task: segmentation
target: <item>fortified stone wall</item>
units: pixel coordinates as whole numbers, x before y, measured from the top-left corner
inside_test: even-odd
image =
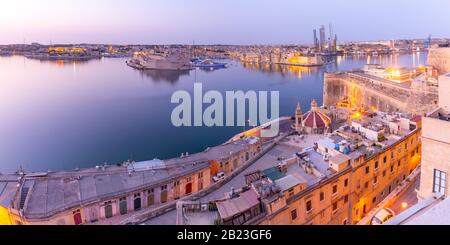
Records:
[[[433,47],[429,49],[427,64],[431,65],[437,69],[440,74],[449,73],[450,71],[450,47]]]
[[[390,112],[401,111],[421,115],[435,108],[438,98],[437,93],[428,91],[411,89],[394,86],[381,85],[351,76],[347,73],[325,73],[324,80],[324,106],[332,106],[347,97],[352,106],[356,106]]]

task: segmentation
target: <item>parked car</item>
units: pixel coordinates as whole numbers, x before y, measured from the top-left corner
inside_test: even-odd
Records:
[[[214,178],[212,178],[214,182],[217,182],[224,179],[225,178],[225,174],[224,172],[220,172],[216,175],[212,177]]]
[[[384,223],[395,216],[395,212],[388,208],[383,208],[376,212],[376,214],[372,217],[371,222],[371,224],[374,225],[380,225]]]

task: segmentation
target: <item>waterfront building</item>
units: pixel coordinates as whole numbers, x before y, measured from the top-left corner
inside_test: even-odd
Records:
[[[119,165],[106,165],[93,168],[70,171],[35,173],[27,173],[20,171],[15,174],[0,174],[0,224],[80,224],[112,221],[113,224],[117,224],[140,212],[150,212],[171,204],[175,201],[207,189],[212,183],[212,177],[220,172],[224,172],[226,176],[231,175],[233,171],[256,158],[262,150],[261,141],[258,137],[242,137],[236,140],[214,147],[209,148],[202,152],[190,155],[186,153],[177,158],[168,159],[163,161],[158,159],[140,162],[129,162]]]
[[[2,208],[7,209],[12,224],[42,224],[75,225],[87,223],[93,223],[119,216],[126,217],[130,213],[136,212],[142,209],[154,207],[196,192],[210,186],[210,175],[209,162],[190,162],[183,165],[169,165],[161,161],[145,161],[147,162],[129,163],[125,166],[105,166],[80,170],[49,173],[28,173],[21,172],[11,175],[0,175],[0,196],[2,200]]]
[[[185,216],[180,224],[219,224],[224,223],[236,225],[245,224],[355,224],[389,194],[418,166],[420,158],[420,117],[400,114],[390,114],[379,112],[363,113],[358,120],[362,126],[357,128],[352,124],[345,124],[331,134],[326,135],[308,134],[303,136],[293,135],[286,140],[299,147],[299,151],[290,158],[281,159],[270,168],[247,175],[246,186],[233,192],[229,199],[208,202],[210,207],[196,210],[181,208],[177,210]],[[376,125],[384,130],[383,136],[376,139],[365,136]],[[217,207],[223,206],[225,200],[226,209],[219,212]],[[255,202],[254,193],[256,193],[259,206]],[[206,204],[196,203],[199,207]]]
[[[418,194],[419,199],[423,200],[437,193],[439,193],[447,197],[450,195],[450,183],[449,179],[450,169],[450,165],[448,162],[448,157],[450,153],[450,74],[439,76],[439,107],[426,114],[423,121],[422,144],[423,142],[421,172],[420,183],[420,188]]]

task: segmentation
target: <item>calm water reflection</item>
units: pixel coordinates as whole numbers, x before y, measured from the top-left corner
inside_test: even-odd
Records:
[[[182,152],[196,152],[225,141],[236,133],[242,131],[242,127],[209,128],[205,127],[175,128],[170,124],[170,115],[174,105],[170,103],[170,97],[173,91],[183,89],[192,92],[195,79],[203,84],[203,90],[280,90],[280,115],[290,115],[294,111],[296,102],[300,100],[304,111],[308,110],[310,101],[315,98],[322,103],[323,71],[345,70],[362,67],[366,62],[379,63],[385,65],[396,64],[410,67],[414,64],[424,64],[425,54],[414,55],[384,56],[374,57],[339,57],[335,63],[319,68],[243,65],[232,61],[230,68],[212,71],[202,70],[174,73],[170,72],[138,71],[126,66],[124,59],[105,59],[86,62],[42,62],[17,56],[0,58],[0,172],[13,172],[21,164],[26,170],[39,171],[67,169],[92,166],[106,162],[111,163],[123,161],[129,159],[140,160],[178,156]]]

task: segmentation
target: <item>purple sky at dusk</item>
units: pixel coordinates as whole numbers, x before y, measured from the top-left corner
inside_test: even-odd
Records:
[[[353,41],[410,38],[425,38],[430,34],[434,37],[450,37],[450,1],[440,0],[419,1],[395,0],[373,0],[369,1],[355,0],[278,0],[231,0],[223,1],[201,0],[77,0],[0,0],[3,6],[0,16],[0,44],[39,42],[43,44],[54,43],[105,43],[128,44],[161,44],[184,43],[210,44],[214,43],[229,44],[277,44],[300,43],[308,44],[312,42],[312,29],[324,24],[328,29],[328,24],[332,23],[340,41]]]

